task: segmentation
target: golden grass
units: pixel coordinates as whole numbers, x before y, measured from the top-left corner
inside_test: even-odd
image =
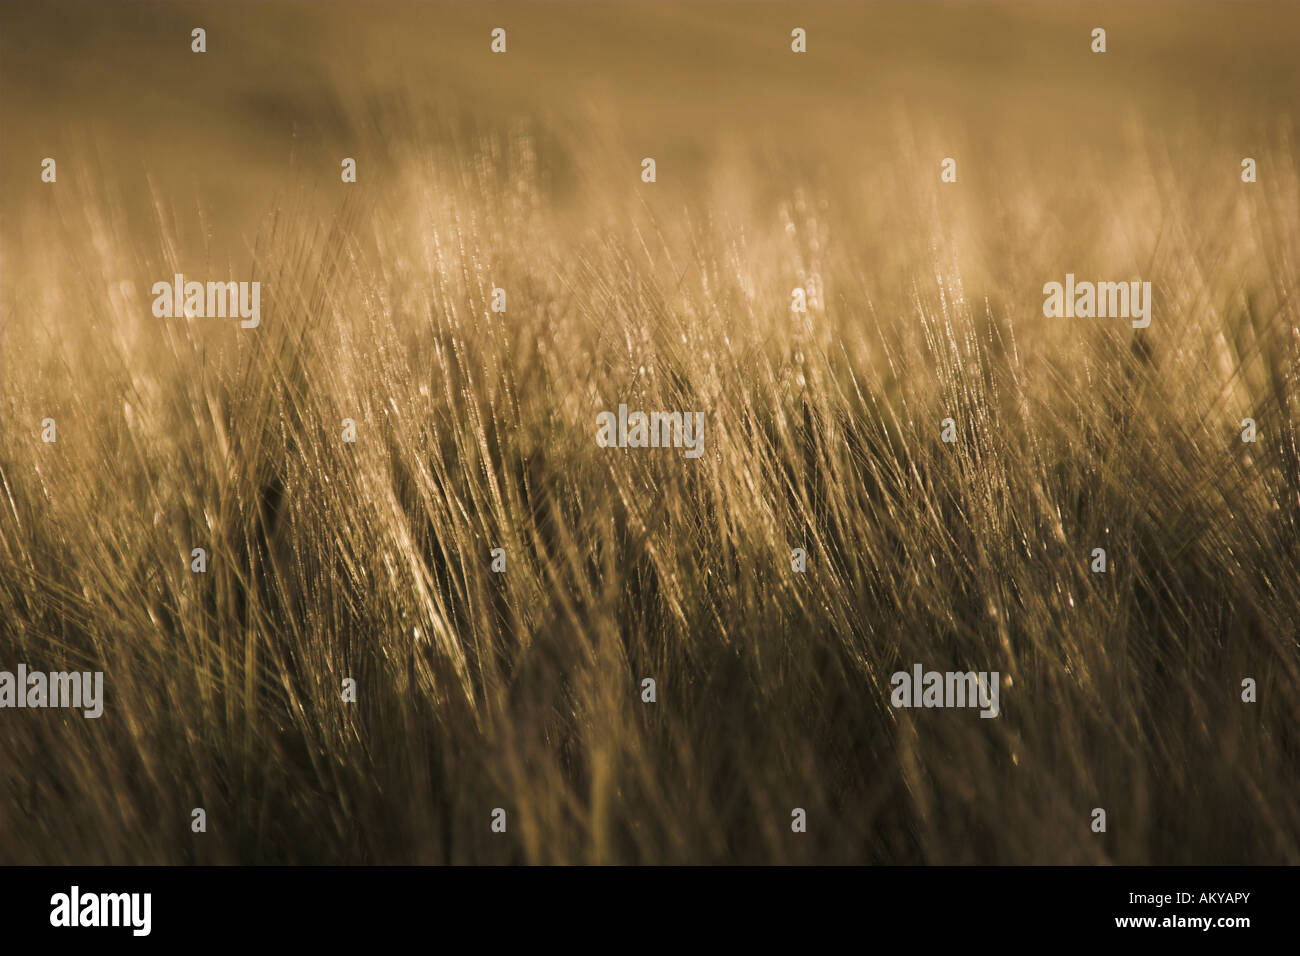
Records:
[[[1293,157],[1295,107],[1268,96],[1294,77],[1266,10],[1209,8],[1199,33],[1166,4],[1106,14],[1179,65],[1226,35],[1252,65],[1235,104],[1212,121],[1125,51],[1107,75],[1085,56],[1068,57],[1045,91],[1025,87],[1031,68],[958,52],[973,23],[997,54],[1043,58],[1092,13],[978,4],[946,8],[953,21],[925,33],[926,15],[887,5],[805,7],[828,53],[796,81],[778,29],[770,67],[747,45],[789,8],[649,7],[408,5],[368,28],[342,3],[316,19],[291,4],[211,9],[214,36],[300,37],[332,84],[307,92],[290,69],[245,51],[239,69],[157,53],[209,114],[181,137],[195,166],[159,161],[99,115],[100,142],[51,125],[90,85],[42,91],[5,76],[20,142],[3,154],[0,500],[0,665],[104,670],[108,701],[99,721],[62,711],[0,711],[0,861],[14,863],[449,862],[1300,863],[1299,622],[1300,178]],[[520,17],[505,73],[456,46],[452,92],[423,88],[413,39],[388,60],[345,69],[339,50],[398,44],[417,23],[477,39],[504,16]],[[888,675],[918,661],[931,668],[1002,672],[1002,715],[890,708]],[[1043,318],[1041,286],[1067,273],[1154,282],[1153,324]],[[596,448],[595,413],[618,406],[705,411],[705,456]],[[263,282],[263,322],[154,319],[148,287],[174,274]],[[254,116],[291,115],[292,159],[249,157]],[[816,275],[823,301],[805,317],[790,313],[790,289]],[[62,134],[58,185],[37,183],[39,159]],[[970,77],[1015,104],[976,114]],[[643,30],[662,35],[665,67],[631,51]],[[853,77],[902,44],[880,72],[858,100]],[[224,105],[213,84],[281,98]],[[336,182],[341,155],[360,156],[357,186]],[[789,81],[798,92],[765,113],[761,94]],[[1261,183],[1238,182],[1240,156],[1260,158]],[[594,78],[580,90],[562,67],[574,57]],[[166,32],[136,7],[147,49]],[[938,183],[942,156],[958,157],[959,183]],[[658,157],[660,183],[639,183],[643,155]],[[29,32],[47,21],[29,10],[5,15]],[[808,574],[790,573],[790,548],[808,549]],[[791,808],[807,808],[809,833],[790,833]],[[226,184],[209,192],[176,187],[185,176]],[[1089,573],[1094,546],[1111,556],[1110,573]],[[492,286],[508,289],[507,314],[489,311]],[[489,832],[492,808],[508,809],[508,834]],[[1108,809],[1108,833],[1088,830],[1092,807]],[[508,573],[490,573],[491,548],[507,549]],[[1257,445],[1238,439],[1245,416],[1260,423]],[[190,808],[202,806],[210,832],[190,833]],[[945,417],[959,422],[958,444],[938,441]],[[58,443],[39,441],[42,418],[58,420]],[[659,702],[642,704],[639,682],[655,677]],[[205,576],[188,570],[196,546],[210,555]],[[1245,676],[1258,680],[1259,703],[1240,702]],[[358,703],[339,700],[347,676],[358,680]],[[356,445],[339,441],[347,417],[359,423]]]

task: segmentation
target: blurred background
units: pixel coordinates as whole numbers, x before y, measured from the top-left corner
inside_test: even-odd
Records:
[[[470,143],[524,126],[538,137],[538,158],[555,204],[581,213],[588,198],[653,154],[662,170],[658,189],[698,204],[704,187],[722,191],[739,158],[763,171],[793,168],[846,191],[868,190],[884,208],[900,184],[931,181],[942,156],[958,157],[963,192],[993,210],[1028,192],[1054,199],[1045,229],[1066,216],[1071,195],[1112,174],[1144,140],[1161,142],[1188,183],[1253,155],[1267,169],[1292,158],[1269,153],[1274,132],[1295,129],[1299,67],[1293,45],[1300,14],[1294,4],[1204,3],[695,3],[77,3],[8,4],[3,15],[3,209],[9,259],[23,255],[22,225],[47,197],[36,174],[44,155],[59,159],[65,186],[103,176],[121,196],[122,212],[145,228],[151,224],[149,181],[186,227],[235,250],[294,183],[337,186],[339,158],[357,156],[363,182],[373,193],[396,180],[395,159],[404,141],[418,133]],[[508,29],[508,54],[489,53],[489,32],[498,25]],[[809,54],[790,54],[790,30],[807,29]],[[1090,30],[1108,30],[1108,53],[1090,53]],[[190,53],[190,30],[207,29],[207,54]],[[773,191],[789,185],[769,175]]]
[[[0,712],[0,862],[624,862],[1141,863],[1300,862],[1300,655],[1300,322],[1297,3],[64,3],[0,5],[0,666],[106,671],[103,719],[45,711]],[[1003,673],[1002,717],[889,708],[888,677],[914,665]],[[706,413],[704,458],[596,448],[595,412],[618,406]],[[173,276],[263,282],[262,324],[154,318],[149,287]],[[1152,281],[1153,321],[1045,319],[1042,286],[1070,272],[1081,280]],[[510,809],[508,840],[487,829],[492,807]],[[208,808],[210,840],[187,829],[194,806]],[[1087,570],[1096,546],[1108,549],[1113,574]],[[807,314],[791,313],[793,287],[814,291]],[[190,548],[208,547],[206,575],[190,573]],[[789,831],[791,807],[808,809],[808,834]],[[808,549],[809,573],[790,573],[791,548]],[[1088,829],[1095,806],[1112,814],[1106,835]],[[489,548],[508,551],[509,572],[491,573]],[[655,706],[638,696],[645,675],[660,680]],[[1258,703],[1240,701],[1241,677],[1258,679]],[[340,183],[341,158],[357,159],[358,183]],[[1240,442],[1244,417],[1259,420],[1259,443]],[[58,419],[58,444],[38,440],[46,416]],[[355,707],[338,699],[347,676],[359,680]],[[41,183],[42,158],[57,159],[57,184]],[[355,445],[338,441],[343,417],[358,425]],[[489,51],[495,27],[507,29],[507,54]],[[943,158],[956,159],[957,183],[939,182]],[[1240,182],[1245,156],[1258,162],[1258,183]],[[806,29],[808,53],[790,52],[793,28]],[[510,293],[504,315],[488,307],[498,285]],[[657,160],[657,182],[641,182],[642,157]],[[951,416],[961,441],[936,440]]]

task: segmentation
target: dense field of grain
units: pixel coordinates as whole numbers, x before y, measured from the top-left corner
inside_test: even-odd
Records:
[[[0,863],[1300,863],[1300,331],[1299,4],[9,3],[0,9],[0,669],[103,671],[105,712],[0,708]],[[1001,674],[1000,714],[891,707],[890,676],[914,666]],[[703,453],[597,446],[596,414],[620,406],[704,413]],[[1044,284],[1065,278],[1152,282],[1152,322],[1043,316]],[[151,286],[178,273],[200,280],[261,282],[261,320],[156,317]],[[792,28],[807,29],[808,53],[791,53]],[[490,52],[492,28],[508,30],[507,53]],[[1108,29],[1107,53],[1089,52],[1096,26]],[[1258,162],[1258,183],[1241,182],[1242,158]],[[357,160],[357,183],[341,182],[342,158]]]

